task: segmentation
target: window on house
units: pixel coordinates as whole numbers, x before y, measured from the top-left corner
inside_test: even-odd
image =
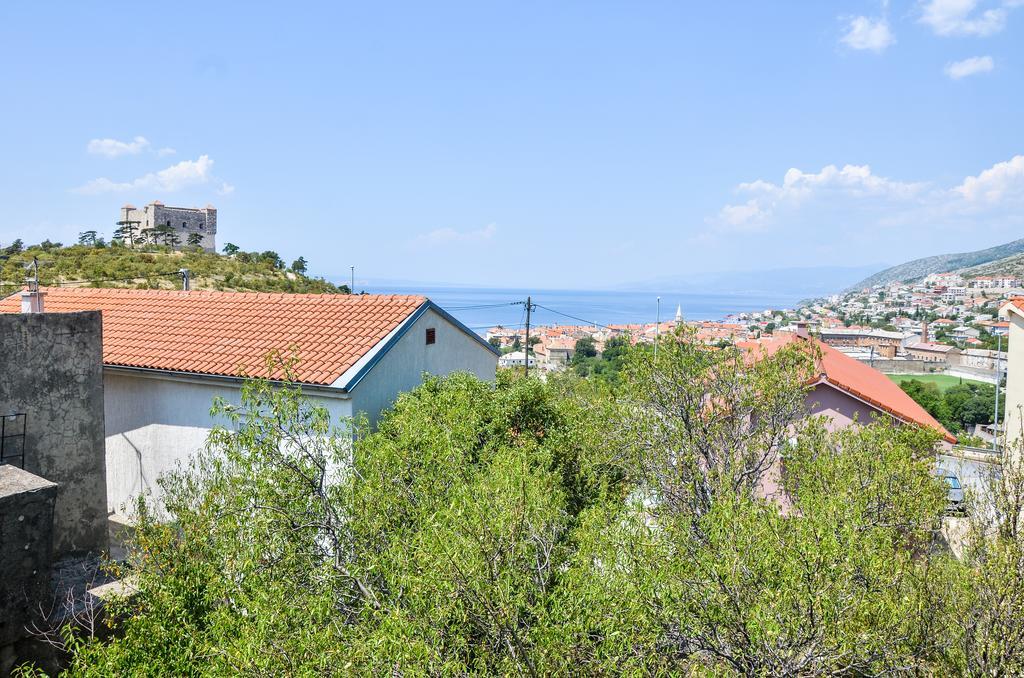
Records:
[[[434,344],[436,341],[436,328],[427,328],[425,336],[425,343],[428,345]]]
[[[187,222],[182,221],[182,228],[185,229],[187,228]]]

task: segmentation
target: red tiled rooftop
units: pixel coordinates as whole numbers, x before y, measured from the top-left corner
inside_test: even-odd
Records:
[[[262,293],[76,288],[44,288],[46,312],[102,311],[103,325],[103,360],[110,365],[227,376],[286,377],[282,366],[267,372],[265,357],[276,350],[289,357],[293,351],[299,360],[293,368],[293,378],[299,382],[330,385],[426,301],[424,296],[406,296]],[[0,300],[0,312],[20,312],[19,293]]]
[[[820,359],[818,367],[819,377],[831,385],[905,422],[917,424],[938,431],[947,442],[955,443],[956,439],[930,414],[900,388],[898,384],[877,370],[841,352],[814,338],[802,339],[793,334],[781,333],[759,341],[743,342],[737,345],[746,350],[755,351],[759,350],[769,355],[790,343],[800,340],[813,342],[820,352]]]

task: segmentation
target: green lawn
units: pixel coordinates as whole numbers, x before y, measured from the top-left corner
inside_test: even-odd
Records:
[[[924,382],[936,383],[940,390],[944,391],[951,387],[960,383],[968,383],[983,384],[981,382],[949,375],[939,374],[927,374],[923,375],[917,374],[889,374],[888,377],[898,383],[909,380],[914,379]]]

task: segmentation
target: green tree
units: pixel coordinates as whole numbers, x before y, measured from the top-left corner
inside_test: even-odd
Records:
[[[934,538],[946,505],[946,488],[934,475],[936,432],[887,420],[833,431],[826,420],[806,417],[807,388],[818,358],[812,347],[797,342],[767,356],[706,347],[686,329],[651,346],[623,347],[619,387],[565,373],[543,382],[503,372],[493,385],[464,374],[434,378],[400,397],[373,432],[357,420],[333,428],[326,411],[306,401],[297,387],[258,381],[245,384],[240,407],[217,403],[228,424],[211,434],[207,449],[192,466],[166,477],[163,520],[143,501],[132,554],[133,598],[113,602],[111,640],[66,635],[76,675],[200,674],[631,675],[1018,675],[1024,667],[1024,552],[1020,528],[1024,511],[1024,475],[1009,461],[989,486],[994,496],[969,513],[962,561],[956,559]]]
[[[596,357],[598,353],[596,345],[592,337],[587,336],[579,339],[575,342],[574,355],[574,359],[578,356],[580,360],[584,359]]]
[[[275,251],[267,250],[257,255],[257,260],[268,264],[275,269],[284,269],[284,262]]]
[[[201,247],[203,240],[202,234],[193,232],[188,235],[186,239],[186,244],[191,247]]]
[[[948,406],[941,391],[935,383],[911,379],[900,383],[900,388],[909,395],[931,415],[948,428],[956,428],[952,423]]]
[[[225,244],[221,251],[228,256],[233,256],[239,252],[240,248],[236,245],[230,242]]]
[[[12,256],[21,253],[24,249],[24,242],[20,239],[15,239],[11,244],[3,248],[0,252],[1,253],[6,256]]]
[[[88,230],[79,233],[78,240],[78,244],[85,246],[95,246],[97,241],[97,231],[93,230]]]
[[[290,269],[292,272],[303,275],[307,272],[307,261],[304,257],[300,256],[299,258],[292,262]]]
[[[118,634],[107,644],[90,638],[71,643],[77,675],[159,673],[179,675],[249,672],[277,673],[381,673],[395,670],[434,673],[541,674],[545,659],[531,633],[557,582],[576,516],[616,481],[595,449],[606,441],[598,411],[557,395],[537,380],[503,379],[495,386],[463,374],[444,379],[431,378],[418,389],[401,397],[374,434],[355,422],[333,431],[326,410],[309,405],[298,390],[255,381],[244,387],[241,409],[218,403],[217,410],[229,418],[229,427],[211,434],[209,449],[189,471],[165,478],[167,523],[141,503],[132,567],[135,596],[111,607]]]

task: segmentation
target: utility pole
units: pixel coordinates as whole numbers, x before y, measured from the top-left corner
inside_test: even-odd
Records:
[[[1002,335],[998,335],[997,344],[996,369],[996,378],[993,433],[993,450],[998,452],[999,426],[999,406],[1000,384],[1001,380],[1000,373]]]
[[[657,310],[656,311],[656,331],[655,335],[654,356],[655,361],[657,360],[658,346],[660,335],[660,295],[656,299]]]
[[[525,375],[528,379],[529,373],[530,340],[530,327],[532,304],[532,299],[529,295],[526,301],[525,345]]]
[[[354,294],[354,264],[350,268],[350,294]]]
[[[182,291],[190,291],[190,270],[187,268],[182,268],[177,272],[181,275],[182,281]]]

